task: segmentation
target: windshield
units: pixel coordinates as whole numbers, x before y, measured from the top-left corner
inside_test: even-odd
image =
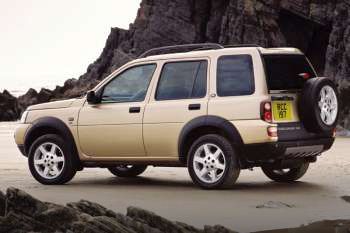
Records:
[[[270,55],[262,55],[265,65],[266,76],[269,90],[297,90],[302,88],[306,80],[299,75],[307,73],[310,78],[316,77],[316,74],[308,61],[304,55],[290,54],[276,54]]]

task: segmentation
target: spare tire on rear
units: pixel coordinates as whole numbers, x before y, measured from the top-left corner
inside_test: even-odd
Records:
[[[303,87],[298,106],[299,116],[301,121],[306,129],[311,132],[316,133],[328,132],[334,130],[337,124],[339,112],[338,95],[336,86],[333,81],[327,78],[321,77],[316,77],[308,80]]]

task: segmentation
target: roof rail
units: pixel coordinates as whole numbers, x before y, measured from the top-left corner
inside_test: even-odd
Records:
[[[225,45],[224,48],[231,48],[246,47],[262,47],[262,46],[255,44],[237,44],[233,45]]]
[[[167,46],[156,48],[151,49],[145,52],[138,57],[139,58],[144,58],[151,55],[157,55],[169,53],[186,52],[187,52],[195,50],[205,50],[218,49],[222,49],[224,48],[222,45],[214,43],[201,43],[197,44],[185,44],[181,45]]]

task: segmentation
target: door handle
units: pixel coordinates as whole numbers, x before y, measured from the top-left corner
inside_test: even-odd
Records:
[[[129,113],[140,113],[141,108],[139,107],[130,107],[129,109]]]
[[[191,104],[188,106],[188,110],[200,110],[201,106],[200,104]]]

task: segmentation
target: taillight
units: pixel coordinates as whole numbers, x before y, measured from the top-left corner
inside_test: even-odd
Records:
[[[270,123],[272,122],[272,111],[271,102],[267,101],[266,102],[262,102],[261,107],[261,116],[262,120],[263,120]]]
[[[305,80],[309,79],[311,76],[309,73],[301,73],[299,74],[297,75]]]

